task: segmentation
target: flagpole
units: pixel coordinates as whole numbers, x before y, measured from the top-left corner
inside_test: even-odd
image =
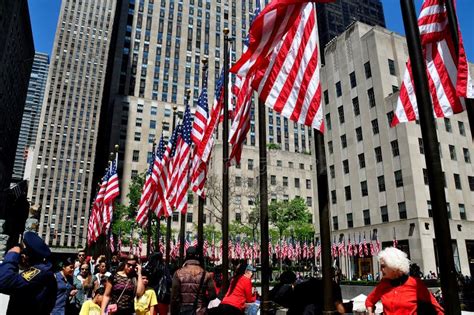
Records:
[[[417,101],[419,105],[419,112],[420,124],[425,151],[425,158],[428,174],[429,188],[433,211],[433,221],[437,247],[442,291],[445,302],[445,308],[446,314],[455,315],[461,314],[456,273],[453,254],[444,186],[443,185],[443,176],[438,141],[433,113],[433,109],[429,91],[425,62],[422,51],[420,36],[414,5],[412,0],[401,0],[401,5],[402,13],[406,34],[409,53],[412,66],[413,76]]]
[[[166,242],[166,264],[168,265],[170,262],[171,239],[171,230],[172,216],[168,215],[167,219],[167,223]],[[177,107],[176,104],[173,108],[172,128],[172,130],[174,130],[176,123]]]
[[[147,256],[148,260],[150,258],[151,250],[151,245],[152,239],[151,241],[152,227],[151,221],[152,219],[152,212],[150,208],[148,210],[148,214],[147,233]],[[154,138],[152,146],[152,152],[155,152],[156,146],[156,142]],[[150,161],[150,163],[154,163],[154,161]],[[158,230],[159,228],[159,223],[158,225]],[[146,182],[146,177],[145,180]]]
[[[229,77],[228,79],[229,67],[229,42],[232,40],[228,38],[229,28],[224,28],[223,32],[224,34],[224,82],[223,87],[224,91],[223,96],[224,100],[223,105],[223,134],[222,138],[223,154],[223,180],[222,203],[222,260],[222,288],[223,292],[226,292],[229,282],[229,277],[228,273],[229,265],[229,219],[229,178],[228,165],[229,147],[228,143],[229,131],[228,119],[229,115],[228,110],[228,85]]]
[[[445,0],[446,7],[448,20],[455,51],[456,57],[459,57],[459,41],[458,22],[456,17],[456,13],[454,5],[452,0]],[[474,141],[474,105],[472,99],[465,98],[465,102],[468,119],[471,131],[471,136]]]
[[[185,212],[181,212],[180,221],[180,246],[179,250],[180,260],[180,264],[184,263],[185,251],[185,244],[186,218],[186,214]],[[185,94],[185,108],[188,106],[190,98],[191,91],[190,89],[186,89]]]
[[[204,233],[203,229],[204,221],[204,207],[205,199],[202,195],[198,195],[198,226],[197,230],[198,234],[198,252],[203,262],[204,262],[205,256],[203,251]],[[206,86],[205,85],[207,73],[208,65],[208,61],[206,57],[205,56],[202,60],[202,88],[203,90]]]
[[[112,216],[110,219],[110,224],[109,229],[105,231],[107,233],[104,233],[105,238],[106,254],[107,258],[110,259],[113,254],[110,247],[110,236],[112,228],[113,217],[113,213],[112,211]],[[109,166],[115,158],[118,153],[118,145],[115,145],[114,147],[115,151],[115,155],[114,152],[110,152],[109,159]],[[113,206],[113,201],[112,203],[112,208]],[[117,164],[116,167],[118,167]]]

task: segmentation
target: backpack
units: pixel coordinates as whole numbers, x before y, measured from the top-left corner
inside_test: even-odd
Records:
[[[169,268],[164,268],[162,276],[158,282],[157,286],[155,290],[157,295],[157,299],[159,303],[168,304],[170,303],[171,297],[171,292],[172,280],[171,275],[168,269]]]

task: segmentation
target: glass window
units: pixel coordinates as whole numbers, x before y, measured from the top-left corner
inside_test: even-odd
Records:
[[[345,121],[344,113],[344,109],[343,106],[339,106],[338,108],[339,120],[342,125]]]
[[[313,206],[312,205],[312,197],[307,196],[306,199],[306,205],[309,207]]]
[[[249,159],[248,162],[248,170],[253,170],[253,159]]]
[[[458,121],[458,123],[459,131],[460,135],[465,136],[466,134],[465,130],[464,123],[460,121]]]
[[[368,190],[367,181],[363,181],[360,183],[361,187],[361,195],[364,196],[368,196]]]
[[[347,159],[343,161],[343,165],[344,173],[347,174],[349,173],[349,163]]]
[[[329,104],[329,97],[328,90],[325,90],[324,93],[324,100],[326,105]]]
[[[355,72],[351,72],[350,75],[350,80],[351,88],[355,88],[357,86],[357,82]]]
[[[306,179],[306,189],[311,189],[311,180],[310,179]]]
[[[300,179],[299,178],[295,178],[294,181],[295,188],[300,188]]]
[[[466,214],[465,205],[463,204],[458,204],[459,208],[460,216],[461,220],[466,220],[467,218]]]
[[[336,83],[336,96],[339,97],[342,95],[342,90],[341,83],[340,81]]]
[[[359,142],[363,140],[362,128],[361,127],[357,127],[359,128],[356,128],[356,138],[358,142],[359,140]]]
[[[406,204],[405,202],[400,202],[399,204],[398,202],[399,215],[400,219],[407,219],[407,215]]]
[[[375,135],[379,133],[379,130],[378,121],[379,120],[375,119],[371,121],[373,133]]]
[[[351,199],[351,191],[350,186],[345,186],[345,195],[346,201],[352,200]]]
[[[346,213],[347,223],[347,227],[349,228],[353,228],[353,215],[352,213],[348,213],[347,215]]]
[[[392,153],[394,157],[397,156],[399,156],[399,149],[398,142],[397,140],[393,140],[392,142],[391,140]]]
[[[236,212],[235,215],[235,219],[237,222],[241,222],[241,213]]]
[[[454,175],[454,179],[455,187],[456,189],[461,190],[462,188],[460,175],[458,174],[452,174]]]
[[[385,185],[384,176],[382,175],[377,177],[378,181],[378,184],[379,192],[383,192],[387,189],[385,189]]]
[[[133,162],[138,162],[139,160],[139,151],[137,150],[133,150],[132,159]]]
[[[389,59],[388,60],[389,71],[391,75],[396,75],[396,73],[395,64],[393,60]]]
[[[359,166],[362,170],[363,167],[364,169],[366,165],[365,162],[365,157],[364,153],[362,153],[358,155],[359,162]]]
[[[336,190],[332,190],[331,192],[331,196],[332,204],[336,204],[337,203],[337,199]]]
[[[452,132],[452,128],[450,119],[448,118],[444,118],[446,132],[452,133],[450,132]]]
[[[356,97],[352,99],[353,109],[355,117],[356,116],[360,115],[360,113],[359,102],[358,97]]]
[[[288,187],[288,177],[284,176],[283,177],[283,187]]]
[[[389,219],[387,206],[382,206],[381,208],[380,206],[381,216],[382,222],[385,222],[383,223],[389,222]]]
[[[193,221],[193,213],[191,212],[187,212],[186,215],[186,222],[188,223],[192,223]]]
[[[334,165],[330,165],[330,175],[333,180],[335,177],[335,169]]]
[[[342,135],[340,138],[341,140],[341,145],[343,149],[347,147],[347,140],[346,135]]]
[[[375,96],[373,88],[370,88],[367,92],[369,100],[369,104],[372,109],[373,106],[374,108],[376,104],[375,100]]]
[[[470,152],[468,148],[463,148],[463,153],[465,162],[467,163],[471,163],[470,154]]]
[[[270,176],[271,180],[271,185],[276,185],[276,176],[274,175],[272,175]]]
[[[449,148],[451,160],[452,160],[456,161],[457,159],[455,147],[454,145],[449,145]]]
[[[371,73],[371,69],[370,62],[366,62],[364,65],[365,75],[368,80],[369,77],[370,79],[372,75]]]
[[[338,230],[339,226],[338,225],[338,218],[337,216],[333,216],[332,218],[333,224],[333,229],[334,231]]]
[[[433,217],[432,206],[431,201],[429,200],[427,200],[427,208],[429,217]]]
[[[419,150],[420,154],[424,154],[424,149],[423,140],[422,138],[418,138],[419,148]]]
[[[394,172],[396,187],[401,187],[403,186],[403,182],[402,171],[400,170],[398,170]]]
[[[364,225],[366,226],[371,224],[370,215],[370,210],[368,209],[364,210],[363,209],[363,213]]]
[[[380,146],[374,149],[376,160],[376,162],[381,162],[383,161],[382,156],[382,151]]]

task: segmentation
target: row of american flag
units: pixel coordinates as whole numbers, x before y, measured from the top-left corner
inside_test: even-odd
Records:
[[[275,111],[295,122],[306,125],[323,132],[324,126],[321,98],[320,70],[321,66],[315,2],[330,2],[331,0],[310,1],[296,0],[274,0],[262,10],[257,6],[242,56],[229,70],[236,75],[235,83],[230,90],[233,96],[232,119],[229,142],[232,146],[230,161],[239,164],[243,145],[250,127],[250,116],[253,92],[257,92],[259,99]],[[150,210],[159,215],[169,216],[173,210],[186,214],[188,188],[204,197],[204,190],[209,160],[215,140],[213,136],[222,117],[224,78],[226,74],[222,73],[216,85],[213,108],[208,110],[207,81],[203,82],[203,87],[193,119],[187,103],[182,121],[174,130],[167,144],[162,136],[156,149],[153,153],[153,159],[148,170],[136,220],[142,227],[147,225]],[[446,117],[465,110],[465,98],[474,98],[474,83],[470,76],[461,34],[459,30],[459,52],[456,56],[444,0],[425,0],[418,20],[435,117]],[[118,193],[118,186],[111,192],[107,192],[112,172],[107,171],[92,209],[89,229],[92,240],[110,227],[112,202]],[[410,61],[408,62],[392,124],[419,119]],[[116,162],[111,162],[111,169],[117,167]]]

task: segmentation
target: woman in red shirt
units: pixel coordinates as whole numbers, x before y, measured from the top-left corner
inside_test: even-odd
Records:
[[[256,270],[253,266],[245,263],[242,263],[238,268],[236,273],[232,279],[228,290],[226,295],[219,306],[218,313],[228,315],[240,315],[244,314],[245,308],[245,303],[251,303],[256,301],[256,292],[252,292],[252,283],[251,281],[253,274]]]
[[[369,295],[366,300],[365,304],[369,314],[374,314],[375,305],[380,299],[383,306],[383,311],[385,315],[398,314],[396,315],[427,314],[426,310],[430,308],[430,314],[435,314],[439,315],[444,314],[444,310],[438,303],[421,280],[408,275],[410,262],[407,256],[404,252],[393,247],[389,247],[380,252],[378,257],[383,278],[373,291]]]

